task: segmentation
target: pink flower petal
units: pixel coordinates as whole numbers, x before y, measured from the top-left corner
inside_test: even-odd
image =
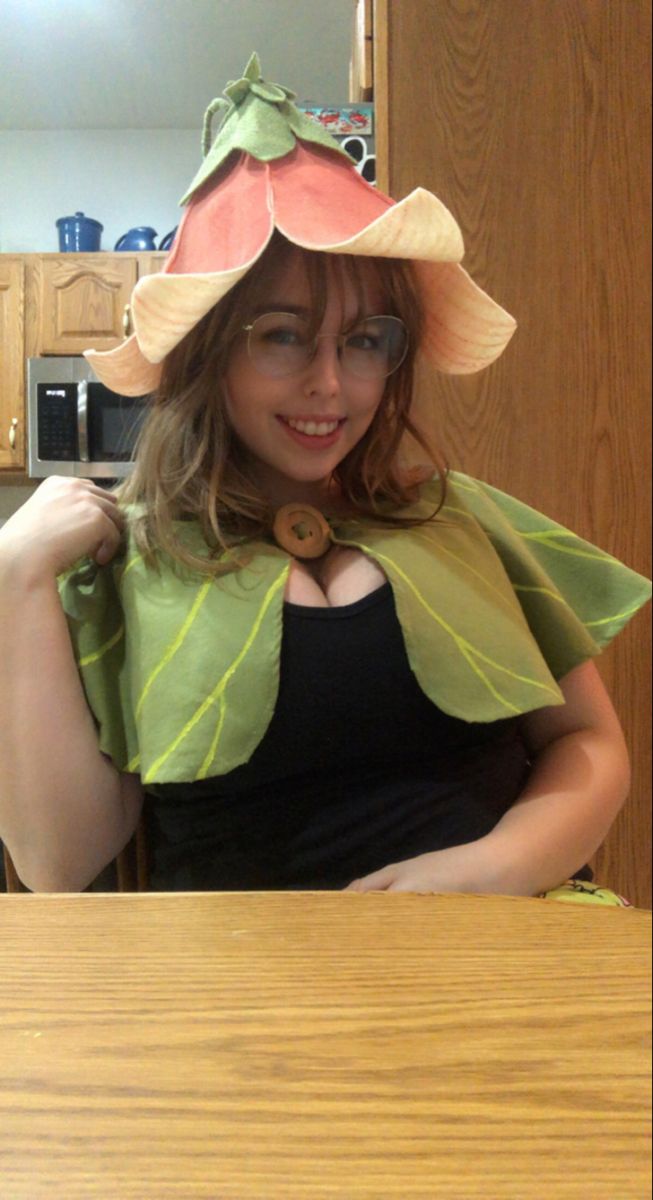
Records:
[[[187,206],[164,270],[164,274],[205,274],[231,270],[256,258],[268,242],[274,224],[290,240],[306,247],[333,245],[347,240],[359,233],[394,206],[394,202],[368,184],[347,161],[323,148],[298,143],[288,155],[268,163],[260,162],[245,153],[228,161],[221,170],[208,181]]]
[[[243,153],[236,161],[230,160],[222,169],[220,178],[213,176],[187,206],[164,270],[168,274],[206,274],[231,270],[251,261],[261,253],[272,233],[272,198],[269,180],[269,164],[262,163]]]
[[[269,164],[274,201],[275,225],[288,239],[308,248],[333,245],[351,238],[385,213],[395,203],[366,182],[346,160],[317,146],[311,146],[298,142],[291,153]]]

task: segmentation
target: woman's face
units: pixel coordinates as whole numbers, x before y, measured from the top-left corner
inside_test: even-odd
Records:
[[[333,337],[320,337],[315,358],[296,374],[278,379],[262,374],[249,359],[246,334],[242,334],[235,343],[225,372],[225,396],[227,413],[231,426],[254,460],[258,484],[275,507],[295,500],[321,504],[329,498],[329,481],[336,467],[366,433],[380,403],[386,383],[385,378],[361,379],[341,367],[337,343]],[[289,257],[264,288],[249,322],[266,312],[310,314],[310,288],[298,253]],[[327,303],[320,335],[336,335],[348,328],[359,314],[358,295],[349,280],[339,289],[332,280],[328,286]],[[384,313],[384,296],[372,282],[364,287],[364,317]]]

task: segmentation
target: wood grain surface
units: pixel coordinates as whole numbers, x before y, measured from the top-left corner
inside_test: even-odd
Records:
[[[641,1200],[648,1195],[650,979],[650,913],[519,898],[325,893],[92,895],[0,897],[0,1192],[3,1200],[292,1200],[336,1197],[348,1200],[563,1200]]]
[[[378,187],[400,200],[418,185],[434,191],[461,225],[466,249],[464,265],[476,282],[518,319],[518,329],[504,355],[490,369],[465,378],[420,374],[421,393],[432,396],[436,434],[450,464],[515,495],[650,577],[651,571],[651,251],[650,0],[375,0],[375,97]],[[651,907],[651,691],[651,608],[637,616],[598,663],[625,729],[634,767],[631,798],[594,863],[597,878],[643,907]]]
[[[25,453],[24,362],[23,353],[24,303],[24,267],[20,256],[0,255],[0,469],[18,470],[24,465]],[[14,444],[12,448],[12,428]]]

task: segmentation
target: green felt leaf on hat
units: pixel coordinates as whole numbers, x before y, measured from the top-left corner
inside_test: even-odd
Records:
[[[241,78],[228,84],[224,91],[225,100],[221,98],[212,101],[206,110],[203,128],[203,144],[204,160],[180,204],[185,205],[200,187],[202,187],[233,151],[246,152],[259,161],[268,162],[286,155],[292,151],[298,139],[318,144],[336,152],[353,164],[353,160],[321,125],[301,112],[293,102],[296,97],[294,93],[281,85],[264,80],[261,76],[258,56],[253,53]],[[223,110],[223,121],[212,145],[210,145],[211,121],[215,111]]]
[[[250,86],[249,82],[245,79],[239,79],[228,84],[224,91],[224,95],[231,101],[234,106],[238,106],[242,102],[249,92]]]
[[[274,84],[256,83],[250,84],[250,88],[253,93],[263,99],[275,103],[282,103],[288,98],[294,98],[294,93],[290,97],[286,90]]]

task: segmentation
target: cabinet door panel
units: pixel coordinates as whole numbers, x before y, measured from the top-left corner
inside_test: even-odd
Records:
[[[43,257],[39,263],[40,286],[39,310],[41,315],[39,349],[40,354],[78,354],[89,348],[101,350],[110,349],[119,344],[124,338],[123,320],[137,276],[137,261],[135,257],[112,256],[110,261],[99,261],[93,257],[67,255],[60,257]]]
[[[21,260],[0,256],[0,468],[18,471],[23,469],[25,460],[24,439],[25,420],[24,391],[24,345],[23,332],[24,310],[24,266]]]

